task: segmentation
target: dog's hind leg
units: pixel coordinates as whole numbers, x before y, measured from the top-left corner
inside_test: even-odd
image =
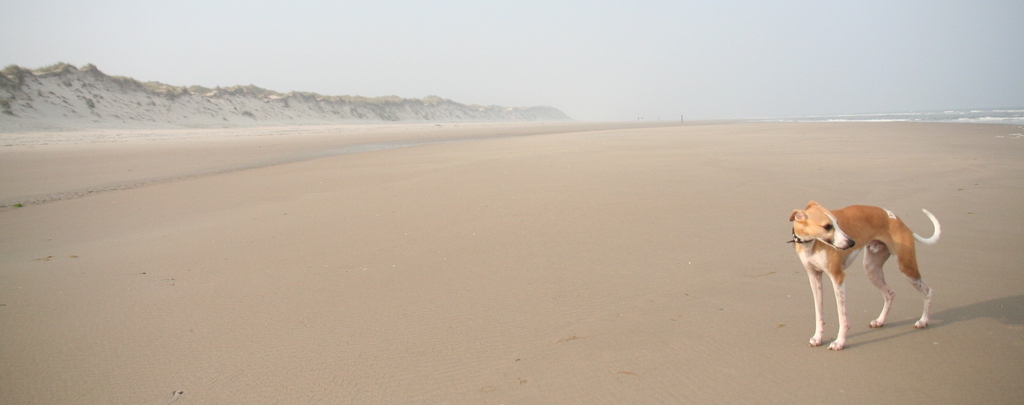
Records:
[[[925,284],[920,278],[916,279],[910,279],[911,284],[919,291],[923,294],[924,298],[923,312],[921,318],[914,324],[915,328],[923,328],[927,326],[929,322],[930,303],[932,296],[932,289]]]
[[[900,271],[904,273],[908,278],[911,284],[924,296],[924,300],[922,316],[915,324],[915,328],[923,328],[927,326],[929,322],[930,303],[932,296],[932,290],[922,281],[920,273],[917,266],[916,257],[913,247],[913,243],[911,242],[909,248],[906,248],[897,255]]]
[[[886,284],[883,271],[883,265],[890,256],[890,252],[884,243],[877,241],[871,241],[865,248],[865,254],[863,262],[868,279],[881,291],[884,301],[883,307],[877,319],[870,322],[869,326],[875,328],[883,326],[895,295],[894,291]]]

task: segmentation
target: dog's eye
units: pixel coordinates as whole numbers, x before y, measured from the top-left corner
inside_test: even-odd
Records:
[[[833,229],[833,225],[830,223],[828,224],[826,224],[823,228],[827,231],[831,231]]]

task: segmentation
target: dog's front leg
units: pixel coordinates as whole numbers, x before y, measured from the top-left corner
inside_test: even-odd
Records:
[[[829,350],[840,350],[844,348],[847,332],[849,328],[849,323],[847,315],[845,300],[845,286],[843,277],[837,277],[829,273],[832,280],[837,307],[839,328],[837,338],[828,347]]]
[[[825,325],[822,313],[822,272],[810,266],[806,266],[806,268],[814,301],[815,317],[815,330],[814,334],[809,341],[810,346],[815,347],[821,345]]]

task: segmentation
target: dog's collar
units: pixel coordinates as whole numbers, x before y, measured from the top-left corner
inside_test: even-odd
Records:
[[[810,243],[814,241],[816,239],[804,240],[800,239],[794,232],[792,235],[792,239],[786,243],[805,244]]]

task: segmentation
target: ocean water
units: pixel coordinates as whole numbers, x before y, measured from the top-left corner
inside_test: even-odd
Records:
[[[892,113],[805,116],[782,117],[758,120],[768,122],[930,122],[953,123],[978,123],[1024,125],[1024,108],[1007,108],[1005,109],[970,110],[956,110]]]

